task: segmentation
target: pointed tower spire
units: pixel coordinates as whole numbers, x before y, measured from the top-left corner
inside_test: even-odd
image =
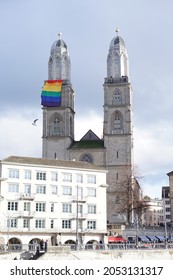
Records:
[[[119,78],[123,76],[129,76],[128,61],[128,56],[124,41],[119,35],[119,28],[116,28],[116,35],[111,41],[108,54],[107,61],[107,77],[110,78],[110,77],[115,78]]]
[[[71,63],[68,49],[66,44],[62,39],[62,34],[60,31],[58,34],[58,38],[53,44],[51,48],[50,56],[48,66],[48,79],[51,80],[66,80],[70,81],[71,79]]]

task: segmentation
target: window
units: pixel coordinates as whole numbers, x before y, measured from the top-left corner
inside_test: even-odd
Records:
[[[87,221],[87,229],[96,229],[96,221]]]
[[[96,184],[96,176],[94,175],[87,175],[87,183],[92,184]]]
[[[18,209],[18,202],[14,202],[10,201],[12,202],[8,202],[8,210],[15,211],[19,210]]]
[[[39,180],[46,180],[46,173],[44,172],[37,172],[36,175],[36,179]]]
[[[66,182],[72,182],[72,174],[70,173],[63,173],[63,181]]]
[[[62,228],[69,229],[71,229],[71,220],[62,220]]]
[[[55,117],[52,122],[51,125],[52,129],[51,130],[52,134],[51,132],[52,135],[57,135],[61,134],[61,125],[62,121],[57,117]]]
[[[19,191],[19,184],[11,183],[9,183],[8,186],[8,192],[18,193]]]
[[[35,222],[35,227],[38,228],[45,228],[45,220],[43,219],[37,219]]]
[[[42,185],[38,185],[36,188],[36,193],[39,194],[46,194],[46,186]]]
[[[91,214],[96,214],[96,205],[92,204],[91,204],[89,205],[88,206],[88,213]]]
[[[78,204],[78,213],[82,215],[83,213],[83,205],[82,204]]]
[[[54,212],[54,203],[51,203],[51,212]]]
[[[23,228],[29,228],[29,224],[30,225],[29,219],[24,219],[23,222]]]
[[[15,218],[11,218],[7,220],[7,227],[8,229],[13,228],[17,228],[17,219]]]
[[[51,193],[55,195],[57,195],[58,191],[58,187],[56,186],[51,186]]]
[[[46,206],[46,204],[44,203],[38,202],[40,203],[36,203],[36,211],[39,212],[45,212]]]
[[[27,195],[31,195],[31,185],[29,184],[25,184],[24,187],[24,193]]]
[[[63,195],[72,195],[72,188],[67,186],[63,186],[62,192],[63,190]]]
[[[63,203],[65,204],[62,204],[62,212],[67,213],[71,213],[72,211],[72,205],[67,203]]]
[[[118,130],[121,129],[121,119],[119,114],[118,113],[115,115],[114,122],[114,129]]]
[[[77,183],[83,183],[83,175],[81,174],[77,174]]]
[[[54,227],[54,222],[53,218],[50,222],[50,228],[53,229]]]
[[[30,202],[24,202],[24,211],[30,211]]]
[[[96,197],[96,189],[94,188],[88,188],[87,191],[87,195],[91,197]]]
[[[17,169],[9,169],[9,178],[17,178],[18,180],[19,176],[19,170]]]
[[[76,187],[79,189],[75,190],[78,192],[78,197],[79,199],[83,199],[83,188],[81,187]]]
[[[81,161],[88,162],[89,163],[93,163],[93,159],[91,155],[86,154],[82,156]]]
[[[82,230],[83,228],[83,222],[84,221],[80,220],[78,222],[78,228]]]
[[[114,94],[114,102],[112,103],[119,104],[121,103],[121,94],[119,90],[116,90]]]
[[[51,175],[51,180],[54,181],[58,181],[58,173],[56,172],[52,172]]]
[[[30,180],[31,180],[31,171],[29,170],[25,170],[25,179]]]

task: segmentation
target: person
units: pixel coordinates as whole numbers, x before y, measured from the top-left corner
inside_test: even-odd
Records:
[[[40,242],[40,249],[43,250],[44,248],[44,243],[43,238]]]
[[[45,243],[45,252],[47,252],[47,246],[48,240],[46,240]]]

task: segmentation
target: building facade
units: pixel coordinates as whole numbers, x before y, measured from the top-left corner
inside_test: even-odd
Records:
[[[74,128],[74,118],[75,114],[74,105],[74,92],[71,81],[71,68],[69,52],[66,43],[62,40],[60,34],[58,39],[52,44],[48,66],[48,80],[63,80],[61,96],[61,105],[56,107],[43,106],[43,126],[42,149],[42,154],[43,158],[68,160],[85,161],[108,169],[107,180],[108,187],[107,190],[107,215],[108,223],[125,223],[127,220],[127,213],[120,211],[119,205],[123,203],[123,197],[131,196],[129,189],[134,189],[133,160],[133,130],[132,107],[132,90],[129,73],[128,60],[128,55],[124,41],[119,35],[117,30],[116,36],[111,40],[107,57],[107,77],[105,78],[103,87],[104,91],[104,97],[103,136],[101,140],[93,131],[89,130],[79,141],[75,141]]]
[[[164,213],[164,218],[167,226],[171,226],[171,212],[170,197],[170,187],[168,186],[163,186],[162,189],[162,197],[163,201]]]
[[[170,219],[172,229],[173,227],[173,171],[172,171],[167,174],[169,177],[169,185],[170,199]]]
[[[160,226],[164,226],[164,210],[163,199],[156,198],[154,199],[149,200],[151,201],[147,201],[147,207],[145,211],[142,216],[142,224],[146,226],[154,226],[152,227]]]
[[[91,164],[72,161],[65,161],[12,156],[0,161],[0,240],[1,244],[29,244],[36,241],[48,240],[51,245],[62,244],[89,244],[95,242],[105,241],[104,239],[107,232],[106,201],[106,175],[107,171],[103,168]]]

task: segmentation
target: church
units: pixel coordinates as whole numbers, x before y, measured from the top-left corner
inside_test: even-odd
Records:
[[[130,80],[129,71],[128,55],[124,40],[119,35],[118,30],[116,30],[116,35],[110,42],[107,57],[107,75],[104,79],[103,90],[104,97],[103,128],[103,139],[99,138],[92,130],[86,131],[86,133],[79,141],[75,141],[74,128],[75,106],[74,101],[74,93],[71,77],[71,62],[68,48],[60,33],[57,39],[52,45],[48,62],[48,79],[45,83],[42,90],[43,129],[42,142],[42,158],[63,160],[84,161],[103,167],[108,170],[107,179],[107,218],[108,224],[122,224],[132,219],[132,214],[127,209],[133,196],[132,191],[134,182],[133,143],[133,125],[132,88]]]

